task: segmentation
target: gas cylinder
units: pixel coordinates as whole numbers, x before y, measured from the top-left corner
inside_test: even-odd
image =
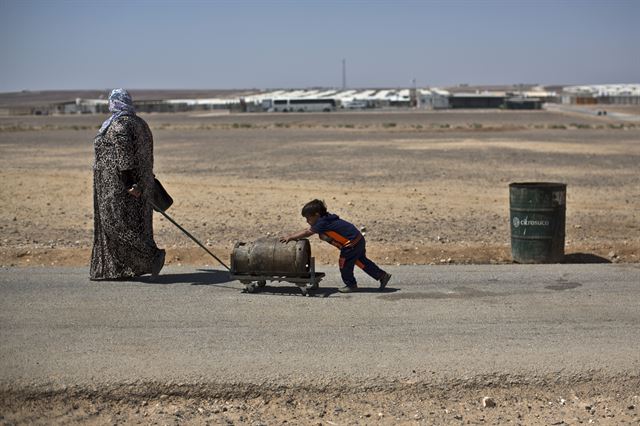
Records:
[[[303,239],[282,244],[278,239],[270,238],[260,238],[251,243],[239,242],[235,244],[231,257],[231,273],[237,275],[295,276],[301,276],[309,273],[311,250],[309,240]]]

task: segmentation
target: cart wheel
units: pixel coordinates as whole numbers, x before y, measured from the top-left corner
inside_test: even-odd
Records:
[[[245,286],[245,291],[248,293],[254,293],[257,291],[258,287],[256,284],[252,283],[249,284]]]
[[[261,281],[257,281],[257,286],[261,288],[266,286],[267,283],[266,280],[259,280]]]

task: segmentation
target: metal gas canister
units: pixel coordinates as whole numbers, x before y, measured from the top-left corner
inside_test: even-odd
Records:
[[[270,238],[261,238],[249,243],[241,242],[236,243],[231,254],[231,274],[244,275],[299,276],[309,273],[311,250],[309,240],[305,239],[282,244],[278,239]]]

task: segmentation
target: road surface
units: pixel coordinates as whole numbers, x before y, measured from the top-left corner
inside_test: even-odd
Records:
[[[298,288],[276,283],[261,294],[242,294],[242,285],[221,271],[170,267],[157,282],[90,282],[85,268],[4,268],[0,273],[0,383],[11,386],[81,386],[138,382],[177,383],[265,383],[278,384],[357,383],[362,384],[389,383],[405,380],[438,383],[460,378],[515,377],[534,379],[553,376],[566,377],[594,374],[617,376],[640,372],[640,265],[551,265],[407,266],[388,268],[394,275],[388,292],[379,293],[367,276],[360,275],[361,292],[347,295],[336,292],[340,278],[334,267],[322,268],[328,273],[316,297],[301,297]]]

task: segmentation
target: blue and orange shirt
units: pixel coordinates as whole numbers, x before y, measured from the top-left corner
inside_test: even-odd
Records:
[[[359,243],[363,238],[362,234],[359,231],[353,224],[341,219],[336,214],[328,214],[324,216],[321,216],[314,226],[310,228],[312,232],[317,233],[322,240],[326,241],[340,249],[353,247]]]

